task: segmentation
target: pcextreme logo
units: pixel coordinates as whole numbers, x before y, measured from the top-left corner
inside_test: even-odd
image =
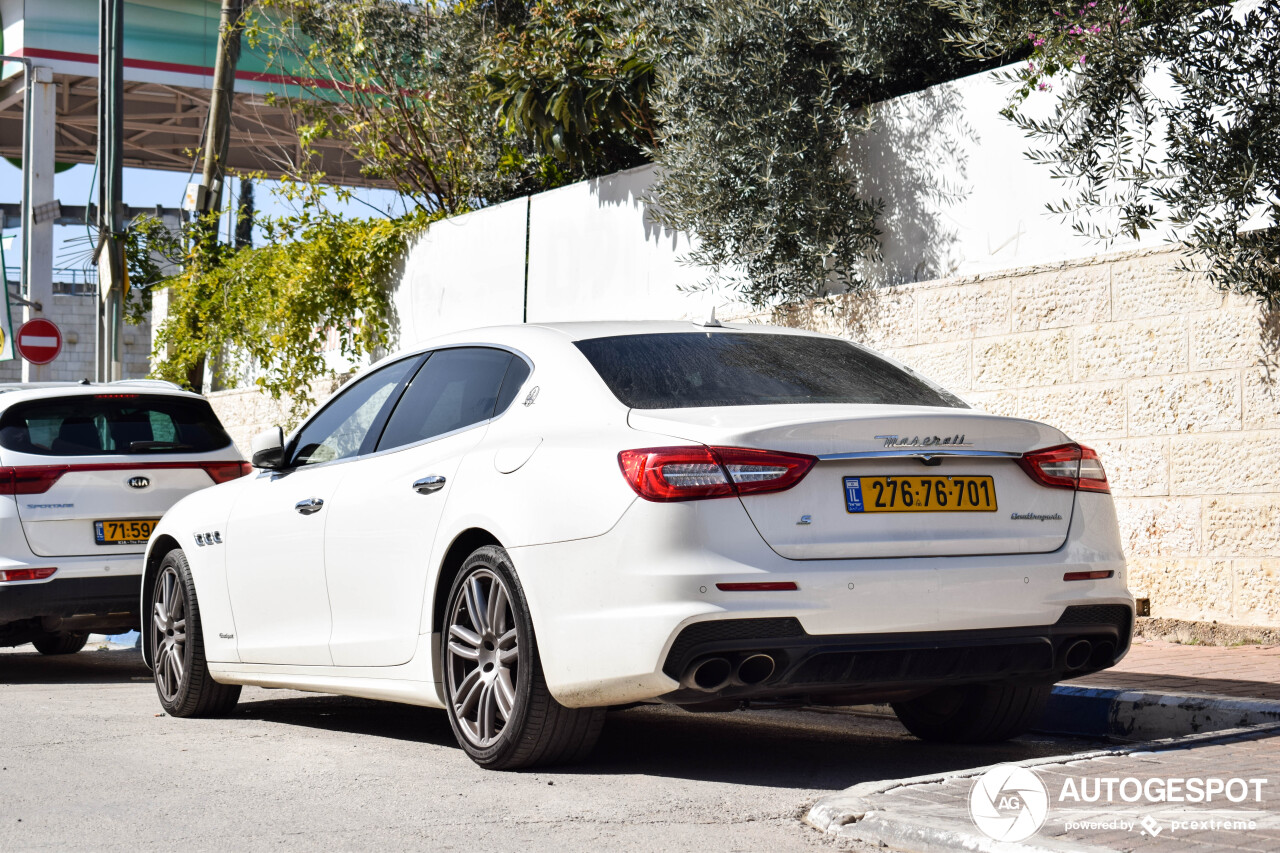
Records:
[[[1049,808],[1049,796],[1043,781],[1033,770],[1015,765],[995,765],[976,779],[969,796],[970,815],[977,828],[997,842],[1020,842],[1037,833],[1045,823]]]

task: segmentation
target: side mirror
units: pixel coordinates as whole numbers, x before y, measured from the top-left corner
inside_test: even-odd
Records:
[[[282,428],[277,426],[254,436],[251,442],[251,464],[256,468],[272,470],[282,468],[284,464],[284,438]]]

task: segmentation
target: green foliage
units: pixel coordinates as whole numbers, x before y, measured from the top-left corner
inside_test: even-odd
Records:
[[[129,291],[125,306],[125,320],[132,325],[141,325],[151,310],[153,290],[166,281],[165,267],[179,262],[183,253],[181,238],[171,232],[158,218],[140,215],[129,224],[123,237],[126,269],[129,282]]]
[[[292,174],[323,180],[313,148],[324,139],[335,139],[349,145],[367,177],[391,187],[413,200],[423,211],[452,214],[540,189],[547,172],[529,145],[504,133],[487,102],[478,60],[485,39],[524,17],[523,4],[508,1],[439,3],[392,0],[262,0],[245,35],[249,42],[275,56],[288,55],[307,75],[322,82],[303,85],[301,95],[289,102],[304,121],[301,138],[310,155],[304,162],[285,164]]]
[[[223,244],[193,241],[184,272],[169,281],[169,315],[157,331],[154,376],[185,384],[194,367],[205,362],[214,366],[220,381],[249,375],[257,385],[277,399],[290,395],[295,421],[315,402],[308,393],[312,382],[328,373],[322,342],[328,339],[341,355],[353,361],[381,354],[392,342],[389,286],[411,238],[442,214],[419,213],[400,219],[346,219],[315,203],[303,205],[303,214],[263,222],[267,246],[237,250]],[[319,190],[313,186],[293,185],[288,191],[312,199]]]
[[[651,10],[646,17],[661,35],[661,81],[655,104],[664,135],[653,155],[661,170],[654,194],[662,223],[697,235],[699,243],[689,260],[721,270],[741,269],[738,285],[755,305],[819,296],[835,289],[865,286],[859,270],[864,260],[878,254],[880,200],[859,195],[857,167],[846,154],[851,140],[871,127],[870,103],[972,71],[982,64],[945,45],[942,14],[920,0],[747,0],[730,4],[676,0]]]
[[[624,12],[633,0],[461,0],[454,2],[383,0],[262,0],[245,37],[273,57],[287,56],[320,84],[305,84],[291,105],[303,120],[301,136],[310,156],[287,170],[299,175],[317,171],[316,145],[326,139],[348,144],[367,177],[396,188],[427,210],[459,211],[645,163],[644,147],[654,143],[656,130],[648,100],[656,72],[645,49],[645,30],[631,28]]]
[[[655,66],[648,48],[647,27],[630,25],[617,0],[540,0],[531,4],[526,20],[499,31],[482,45],[481,61],[491,101],[497,104],[504,126],[513,134],[527,137],[576,177],[592,177],[646,163],[644,149],[656,145],[656,127],[649,100],[655,81]]]
[[[1189,252],[1186,268],[1197,267],[1219,288],[1250,294],[1276,305],[1280,300],[1280,43],[1280,0],[1263,0],[1245,13],[1199,0],[1092,0],[1082,3],[1049,3],[1032,0],[937,0],[961,25],[953,41],[974,56],[1022,50],[1029,58],[1009,78],[1014,92],[1006,113],[1035,141],[1029,157],[1048,166],[1069,188],[1069,195],[1048,209],[1068,219],[1079,233],[1104,241],[1166,228]],[[1055,98],[1046,118],[1034,118],[1035,98]],[[1053,96],[1034,93],[1056,88]]]

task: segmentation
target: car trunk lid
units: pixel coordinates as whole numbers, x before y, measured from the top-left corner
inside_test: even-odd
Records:
[[[631,410],[629,422],[634,428],[710,445],[744,447],[809,454],[819,460],[801,483],[783,492],[742,496],[741,501],[762,537],[779,554],[790,559],[840,559],[870,557],[920,557],[1049,552],[1063,545],[1069,527],[1075,492],[1038,485],[1021,469],[1017,460],[1028,451],[1068,441],[1060,431],[1035,422],[949,408],[872,405],[797,405]]]
[[[42,557],[79,556],[101,553],[125,554],[143,552],[152,524],[183,496],[239,474],[240,463],[224,461],[177,462],[170,458],[163,461],[140,459],[126,463],[80,460],[43,464],[22,464],[4,469],[13,480],[18,513],[31,552]]]

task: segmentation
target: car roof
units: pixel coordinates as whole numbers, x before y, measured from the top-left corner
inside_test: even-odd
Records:
[[[100,394],[114,390],[136,391],[141,393],[192,398],[200,398],[200,395],[182,389],[174,383],[160,380],[136,379],[105,383],[67,382],[0,383],[0,410],[18,402],[42,399]]]
[[[579,341],[598,338],[633,335],[691,333],[726,333],[783,334],[816,337],[830,337],[805,330],[749,323],[718,323],[714,325],[692,321],[623,321],[577,321],[500,325],[452,332],[423,341],[402,351],[398,355],[420,352],[437,347],[482,343],[501,343],[519,348],[523,342]]]

